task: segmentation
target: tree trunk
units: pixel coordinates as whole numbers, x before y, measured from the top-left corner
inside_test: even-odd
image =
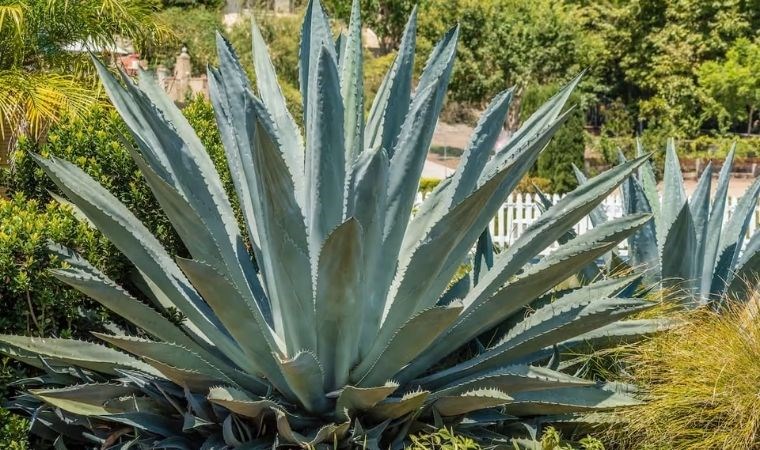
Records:
[[[752,128],[754,111],[754,107],[750,104],[749,109],[747,127],[747,134],[750,135],[752,134]]]

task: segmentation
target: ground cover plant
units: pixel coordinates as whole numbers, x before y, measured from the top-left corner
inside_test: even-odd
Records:
[[[615,219],[571,240],[565,234],[648,159],[644,156],[622,164],[587,182],[548,209],[514,244],[497,255],[483,245],[467,282],[449,284],[496,211],[569,115],[564,106],[578,79],[573,80],[533,114],[504,146],[490,155],[508,111],[512,90],[499,94],[484,113],[455,175],[435,187],[410,221],[421,172],[452,69],[458,31],[453,27],[435,47],[413,89],[416,14],[409,19],[399,52],[364,120],[359,9],[355,3],[348,35],[335,41],[318,0],[308,6],[302,32],[299,69],[304,113],[305,140],[288,110],[258,28],[253,29],[256,93],[227,42],[218,37],[219,69],[209,69],[212,100],[243,221],[242,230],[214,163],[185,117],[146,73],[135,83],[125,77],[117,79],[96,61],[104,86],[137,143],[130,153],[192,259],[170,255],[132,212],[87,173],[63,158],[32,156],[68,199],[135,265],[143,280],[138,286],[151,305],[141,302],[69,248],[52,243],[49,250],[68,264],[52,273],[138,327],[146,335],[94,334],[111,346],[85,340],[0,335],[0,352],[45,371],[44,376],[18,381],[28,391],[15,399],[14,407],[33,416],[32,430],[42,436],[103,447],[246,448],[276,444],[399,447],[410,432],[446,425],[483,441],[510,444],[515,436],[532,438],[543,423],[570,415],[631,405],[638,402],[610,386],[559,372],[559,349],[583,342],[649,332],[656,323],[621,320],[652,305],[629,295],[636,276],[602,279],[577,289],[551,290],[649,222],[649,213]],[[477,356],[456,352],[486,332],[494,337]],[[538,262],[536,255],[560,238],[564,244]]]

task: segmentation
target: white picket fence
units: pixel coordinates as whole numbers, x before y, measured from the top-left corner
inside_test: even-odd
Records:
[[[489,225],[495,244],[499,246],[508,246],[513,244],[527,228],[531,224],[541,215],[541,209],[539,208],[540,200],[536,194],[528,194],[512,193],[501,207]],[[612,194],[601,203],[609,219],[623,216],[623,206],[622,197],[618,194]],[[754,211],[749,227],[745,244],[753,233],[760,228],[760,202]],[[739,199],[738,197],[728,197],[724,218],[724,224],[731,215]],[[574,226],[576,233],[581,234],[589,230],[592,226],[590,219],[586,217]],[[627,255],[627,242],[623,241],[619,246],[620,255]],[[555,243],[552,247],[546,249],[543,254],[549,253],[559,245]],[[562,197],[554,194],[551,198],[554,204]],[[423,201],[422,197],[418,195],[418,201]]]

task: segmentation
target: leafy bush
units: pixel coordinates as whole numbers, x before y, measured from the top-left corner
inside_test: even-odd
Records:
[[[411,443],[406,448],[410,450],[478,450],[481,448],[476,441],[467,437],[458,435],[452,431],[444,427],[437,431],[430,433],[426,433],[410,436]]]
[[[14,415],[4,409],[0,408],[0,450],[27,450],[29,444],[27,436],[28,421],[22,417]]]
[[[633,381],[641,385],[645,392],[643,405],[620,413],[621,427],[610,431],[610,440],[628,444],[640,449],[742,449],[757,448],[760,444],[760,411],[757,406],[757,395],[760,382],[760,316],[758,312],[760,293],[755,292],[753,298],[744,299],[744,303],[733,303],[722,313],[700,310],[682,315],[684,326],[657,336],[640,346],[632,361]]]

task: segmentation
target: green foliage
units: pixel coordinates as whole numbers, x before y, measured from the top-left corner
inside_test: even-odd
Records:
[[[29,445],[27,434],[29,424],[27,420],[4,409],[0,408],[0,450],[27,450]]]
[[[400,43],[400,39],[409,15],[415,5],[422,3],[412,0],[360,0],[364,24],[376,33],[380,41],[381,49],[386,52],[396,49]],[[351,1],[345,0],[325,0],[324,5],[331,16],[348,24],[351,10]]]
[[[752,42],[744,37],[735,41],[726,54],[725,61],[707,61],[700,66],[697,71],[700,89],[707,101],[706,114],[717,119],[722,131],[724,131],[737,120],[744,120],[747,125],[746,133],[752,133],[755,114],[760,108],[760,46],[760,41]]]
[[[545,150],[539,157],[531,175],[551,181],[546,192],[551,193],[566,193],[577,187],[577,181],[573,173],[573,165],[583,166],[586,137],[584,126],[584,119],[579,96],[575,95],[570,98],[570,103],[575,105],[575,109],[564,124],[557,132]],[[520,114],[523,120],[527,119],[539,106],[551,96],[555,89],[551,86],[537,86],[531,85],[526,90],[522,102]]]
[[[428,49],[454,23],[460,23],[460,37],[458,49],[458,59],[452,78],[449,100],[483,105],[489,99],[501,91],[510,87],[555,82],[576,74],[588,64],[582,51],[581,35],[567,7],[561,3],[547,0],[430,0],[423,3],[420,12],[420,26],[421,48]]]
[[[410,450],[478,450],[481,448],[476,441],[470,438],[453,433],[451,430],[444,427],[434,432],[415,435],[410,436],[410,444],[404,448]]]
[[[587,436],[581,439],[577,442],[570,442],[564,439],[556,428],[550,426],[545,429],[540,439],[540,450],[604,450],[605,448],[602,442],[598,439],[593,437]]]
[[[647,160],[643,157],[614,167],[556,203],[510,247],[497,253],[485,228],[562,123],[561,113],[579,79],[572,80],[532,115],[505,146],[491,156],[512,96],[498,95],[483,115],[455,175],[428,196],[410,222],[424,163],[452,70],[457,39],[456,30],[441,39],[416,85],[412,80],[415,40],[410,32],[365,120],[361,74],[361,28],[355,6],[345,48],[339,59],[319,2],[308,7],[299,59],[305,101],[305,140],[287,107],[258,29],[253,29],[257,98],[229,44],[219,39],[220,68],[209,71],[214,111],[240,210],[237,215],[214,162],[216,149],[207,150],[179,109],[165,98],[151,76],[140,79],[144,95],[124,86],[96,60],[105,88],[136,140],[135,161],[191,259],[170,254],[127,206],[79,166],[56,156],[32,156],[54,183],[139,271],[143,303],[69,247],[52,245],[49,249],[67,264],[51,273],[134,325],[124,333],[94,335],[114,347],[91,341],[0,335],[0,351],[46,372],[21,384],[34,393],[13,401],[57,430],[72,420],[77,426],[63,428],[67,440],[78,442],[90,435],[146,449],[183,441],[193,447],[285,444],[303,446],[360,444],[376,449],[403,442],[409,432],[437,424],[463,430],[487,441],[508,441],[526,434],[525,424],[550,416],[609,410],[638,403],[632,398],[605,385],[557,371],[557,354],[590,340],[632,336],[625,318],[652,305],[623,293],[637,277],[614,278],[592,263],[646,223],[650,215],[637,214],[609,222],[582,236],[567,237],[568,230]],[[589,264],[596,270],[595,283],[555,292],[551,290]],[[635,322],[636,335],[657,329],[660,324]],[[563,244],[536,263],[540,253],[558,241]],[[191,109],[208,124],[207,110]],[[125,416],[132,429],[123,433]],[[491,416],[500,423],[493,433]],[[463,351],[478,345],[479,353]]]
[[[218,11],[204,7],[185,8],[177,7],[171,7],[157,13],[157,17],[173,32],[173,39],[160,42],[153,42],[151,46],[147,47],[145,56],[155,63],[164,65],[168,68],[172,69],[182,46],[186,46],[192,62],[193,75],[204,73],[208,64],[215,63],[214,38],[216,30],[221,29],[222,25]]]

